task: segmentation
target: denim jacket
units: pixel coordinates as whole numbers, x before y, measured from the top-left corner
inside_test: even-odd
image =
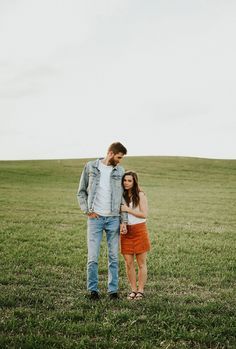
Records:
[[[99,161],[102,159],[98,159],[93,161],[89,161],[85,166],[81,175],[79,186],[77,194],[77,198],[81,209],[85,214],[94,212],[94,203],[100,178]],[[126,212],[120,212],[120,207],[121,203],[124,203],[123,194],[123,190],[121,182],[124,172],[124,168],[119,165],[114,167],[113,168],[111,174],[111,214],[115,216],[121,216],[121,222],[128,223],[128,216]]]

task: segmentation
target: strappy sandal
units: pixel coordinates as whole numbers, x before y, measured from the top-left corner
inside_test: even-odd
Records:
[[[135,295],[135,300],[140,300],[144,298],[144,293],[142,292],[137,292],[136,297]]]
[[[132,300],[136,298],[137,292],[133,291],[130,293],[129,294],[127,297],[128,300]]]

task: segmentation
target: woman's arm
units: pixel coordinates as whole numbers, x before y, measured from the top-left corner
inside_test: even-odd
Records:
[[[140,192],[139,195],[140,199],[139,206],[139,210],[135,210],[131,208],[126,205],[122,205],[121,207],[121,211],[129,213],[135,216],[135,217],[142,218],[147,218],[148,208],[147,198],[145,194],[142,192]]]

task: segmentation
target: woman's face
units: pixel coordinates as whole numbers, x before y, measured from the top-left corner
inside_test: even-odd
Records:
[[[128,190],[132,188],[134,183],[133,177],[130,175],[125,175],[124,179],[123,180],[123,185],[125,190]]]

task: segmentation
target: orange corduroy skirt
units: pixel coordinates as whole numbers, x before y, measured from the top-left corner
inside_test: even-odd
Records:
[[[127,225],[127,234],[120,234],[121,249],[121,253],[124,254],[138,254],[143,253],[149,251],[151,247],[147,227],[145,222],[141,223],[140,223],[132,225]]]

